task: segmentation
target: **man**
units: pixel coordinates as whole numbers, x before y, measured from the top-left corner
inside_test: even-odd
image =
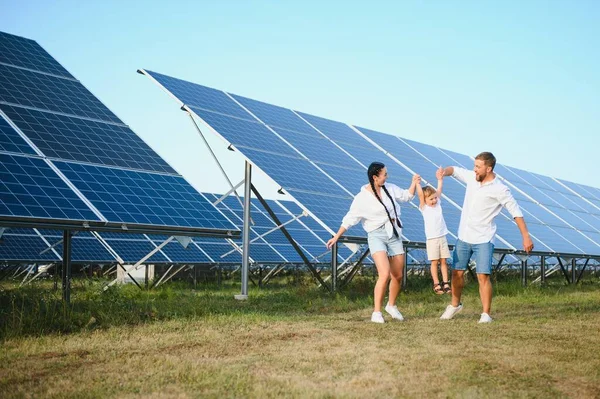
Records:
[[[475,159],[473,171],[457,167],[446,167],[443,171],[443,176],[452,176],[466,184],[466,190],[459,227],[458,238],[453,252],[452,281],[452,302],[445,310],[440,319],[445,320],[449,319],[462,310],[461,296],[464,285],[464,274],[472,255],[475,255],[476,269],[479,286],[479,291],[483,309],[479,323],[489,323],[493,321],[490,316],[492,297],[492,286],[490,278],[492,264],[496,226],[493,219],[501,212],[502,207],[506,208],[514,219],[520,231],[523,241],[523,248],[528,254],[533,248],[533,243],[531,239],[520,208],[510,192],[509,188],[497,179],[493,170],[497,161],[491,152],[481,152]]]

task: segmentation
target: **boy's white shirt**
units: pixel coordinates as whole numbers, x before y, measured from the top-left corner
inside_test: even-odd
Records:
[[[372,192],[367,189],[370,185],[365,185],[355,197],[348,212],[344,217],[342,221],[342,225],[346,230],[362,221],[363,229],[368,233],[384,225],[388,237],[391,238],[393,234],[393,228],[384,208]],[[385,186],[393,199],[402,202],[406,202],[410,201],[414,198],[414,194],[411,195],[409,191],[401,188],[394,184],[388,183]],[[397,215],[394,212],[394,206],[382,188],[381,193],[381,199],[388,210],[389,214],[393,220],[396,216],[399,220],[401,215],[401,210],[399,205],[395,202]],[[399,234],[401,234],[400,229],[396,226]]]
[[[424,220],[425,233],[427,240],[441,237],[447,235],[449,232],[446,225],[442,210],[441,203],[441,197],[439,197],[437,202],[435,206],[430,206],[425,203],[421,206],[419,208]]]
[[[467,185],[459,226],[458,237],[461,241],[471,244],[479,244],[489,242],[494,242],[495,235],[497,228],[494,222],[495,217],[501,212],[502,207],[506,208],[513,218],[518,217],[524,217],[516,201],[512,195],[509,188],[500,181],[497,177],[490,181],[483,184],[477,181],[474,171],[454,166],[454,172],[452,176]]]

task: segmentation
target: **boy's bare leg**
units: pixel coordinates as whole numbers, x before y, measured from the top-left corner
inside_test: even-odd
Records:
[[[440,266],[442,277],[442,281],[448,282],[449,281],[448,268],[447,262],[445,258],[442,258],[440,261]]]
[[[433,283],[434,285],[439,284],[438,271],[438,260],[432,260],[431,262],[430,271],[433,281]],[[447,274],[446,277],[447,279]]]

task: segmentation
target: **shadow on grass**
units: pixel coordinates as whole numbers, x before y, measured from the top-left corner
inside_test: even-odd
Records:
[[[335,296],[317,287],[308,279],[292,285],[281,282],[259,289],[252,287],[248,301],[236,301],[233,296],[239,292],[239,284],[226,283],[221,286],[206,284],[196,291],[182,283],[170,283],[155,290],[143,291],[132,285],[111,287],[106,293],[102,291],[103,281],[74,285],[71,307],[67,307],[62,303],[60,290],[54,291],[50,282],[41,282],[34,286],[0,288],[0,340],[28,336],[41,336],[49,334],[68,333],[128,325],[136,325],[163,320],[186,319],[199,319],[217,316],[242,316],[250,318],[281,319],[333,314],[360,310],[372,307],[374,279],[358,276],[351,283]],[[496,295],[524,304],[522,311],[527,312],[537,308],[542,313],[550,297],[570,292],[597,291],[598,284],[573,287],[560,284],[543,287],[521,287],[519,281],[512,280],[496,284]],[[434,306],[438,308],[449,300],[449,296],[437,296],[432,293],[430,279],[411,276],[407,292],[402,294],[401,300],[406,306],[417,305]],[[570,303],[564,303],[564,311],[575,309],[586,311],[593,310],[594,303]],[[477,284],[470,281],[464,294],[478,299]]]

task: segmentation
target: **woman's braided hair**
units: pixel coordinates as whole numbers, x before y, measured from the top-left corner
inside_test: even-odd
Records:
[[[399,235],[393,220],[391,217],[387,208],[383,203],[375,188],[374,181],[374,176],[378,176],[380,172],[386,166],[380,162],[374,162],[369,165],[368,171],[368,177],[371,188],[374,194],[385,210],[389,220],[392,224],[393,232],[396,237],[399,238]],[[397,216],[396,204],[384,184],[382,187],[384,191],[392,203],[393,205],[397,223],[400,228],[402,227],[399,220]]]

